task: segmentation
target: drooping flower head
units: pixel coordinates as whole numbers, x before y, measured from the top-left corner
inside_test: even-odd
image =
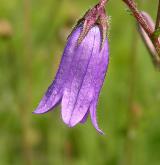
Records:
[[[84,28],[84,23],[80,23],[73,31],[69,37],[65,48],[63,54],[58,71],[54,80],[43,97],[34,113],[39,114],[45,113],[55,108],[56,105],[61,104],[61,115],[64,122],[66,124],[70,127],[72,127],[79,123],[84,123],[89,115],[90,115],[92,123],[99,133],[103,133],[99,128],[97,122],[96,112],[96,108],[98,101],[99,94],[102,87],[105,76],[107,70],[109,59],[109,51],[107,38],[105,37],[104,41],[102,46],[102,40],[103,40],[101,31],[98,25],[95,24],[90,27],[87,33],[83,37],[82,35]],[[80,36],[84,38],[80,39]],[[78,44],[79,39],[81,40]]]

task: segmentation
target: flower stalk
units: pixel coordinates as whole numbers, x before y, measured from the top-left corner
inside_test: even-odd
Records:
[[[138,30],[145,45],[148,50],[151,57],[152,61],[154,65],[157,69],[160,69],[160,60],[159,56],[158,56],[155,48],[152,42],[142,27],[138,24]],[[143,11],[142,13],[141,11],[141,13],[151,28],[154,29],[155,27],[155,26],[154,22],[149,14]]]
[[[145,18],[144,18],[142,14],[138,9],[134,0],[123,0],[124,3],[128,6],[131,11],[133,15],[136,19],[138,23],[144,30],[150,39],[156,50],[158,58],[157,58],[158,60],[158,64],[160,60],[160,41],[158,37],[156,36],[155,38],[154,32],[155,34],[155,30],[151,28]],[[160,7],[158,7],[158,11],[157,18],[156,28],[159,27],[160,11],[159,13],[160,8],[159,10]]]
[[[148,25],[146,21],[138,9],[135,2],[133,1],[135,0],[123,0],[129,8],[134,16],[138,22],[143,28],[150,38],[151,37],[152,37],[153,32],[149,25]]]

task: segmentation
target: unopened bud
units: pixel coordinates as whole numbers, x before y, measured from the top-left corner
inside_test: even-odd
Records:
[[[156,67],[160,68],[160,59],[158,55],[154,45],[153,44],[151,40],[147,34],[141,26],[142,25],[138,24],[138,28],[141,36],[150,54],[154,64],[156,65]],[[149,27],[154,31],[155,24],[154,23],[151,17],[148,13],[144,12],[141,12]],[[158,40],[160,41],[159,37]]]

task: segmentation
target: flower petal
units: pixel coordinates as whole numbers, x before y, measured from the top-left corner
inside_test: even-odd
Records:
[[[73,61],[73,65],[71,66],[71,70],[69,74],[69,78],[65,87],[63,96],[62,101],[62,118],[65,123],[71,127],[74,126],[81,121],[84,117],[90,105],[94,98],[95,97],[96,97],[98,101],[98,96],[103,83],[108,64],[108,44],[107,39],[102,50],[100,50],[101,38],[99,29],[97,26],[92,28],[86,37],[81,44],[77,49],[75,53],[77,58],[76,57]],[[93,124],[95,125],[95,121]]]
[[[90,108],[90,112],[92,123],[96,129],[100,134],[105,134],[103,132],[98,126],[96,114],[96,103],[95,102],[91,104]]]
[[[43,97],[35,111],[32,113],[38,114],[42,114],[47,112],[56,106],[61,100],[62,96],[62,92],[57,93],[57,88],[52,89],[53,86],[51,85],[48,89],[46,93]]]
[[[91,60],[92,64],[92,68],[93,74],[92,72],[93,78],[93,83],[95,94],[94,100],[93,101],[90,107],[90,113],[92,122],[94,126],[99,133],[103,134],[103,133],[99,128],[97,122],[96,111],[96,107],[98,100],[99,94],[103,84],[107,69],[108,69],[109,57],[109,52],[108,43],[107,39],[106,39],[103,47],[101,51],[98,56],[93,57],[92,56],[93,60]],[[96,40],[99,44],[101,42],[97,40]],[[100,39],[99,37],[98,39]]]
[[[56,75],[55,79],[50,86],[40,102],[37,108],[33,113],[42,114],[40,113],[45,113],[52,109],[61,101],[63,89],[65,82],[68,76],[69,69],[73,59],[75,51],[74,51],[76,47],[75,43],[77,40],[79,36],[81,28],[80,27],[76,29],[69,38],[63,54],[59,69]]]
[[[89,114],[89,109],[87,112],[80,122],[80,123],[84,124],[85,123],[87,119]]]
[[[88,74],[88,67],[90,60],[92,56],[95,40],[95,31],[93,27],[88,34],[82,42],[77,48],[75,51],[75,58],[72,63],[70,72],[69,73],[69,80],[68,78],[67,83],[65,86],[64,92],[62,100],[62,118],[65,123],[71,127],[75,125],[82,120],[82,119],[85,115],[90,105],[90,103],[93,97],[94,89],[93,89],[88,81],[90,81]]]

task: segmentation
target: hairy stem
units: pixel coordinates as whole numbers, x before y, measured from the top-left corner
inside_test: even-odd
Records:
[[[141,26],[147,34],[152,42],[157,52],[159,57],[160,57],[160,42],[156,37],[156,40],[153,36],[154,31],[148,24],[141,13],[137,8],[136,4],[134,0],[123,0],[123,1],[129,8],[136,19],[137,21]]]
[[[146,21],[140,12],[137,8],[135,3],[134,0],[123,0],[130,9],[132,12],[134,16],[138,22],[143,28],[150,38],[151,36],[152,38],[153,31],[148,25]]]

